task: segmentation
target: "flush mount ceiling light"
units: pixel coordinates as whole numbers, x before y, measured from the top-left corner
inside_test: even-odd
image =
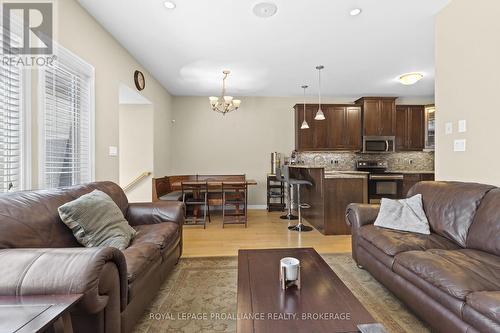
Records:
[[[402,74],[399,78],[399,82],[404,85],[412,85],[416,83],[422,79],[423,78],[423,74],[418,72],[414,72],[410,73]]]
[[[352,16],[359,16],[357,15],[361,14],[362,10],[359,8],[355,8],[353,9],[348,13]]]
[[[176,4],[174,2],[170,1],[166,1],[165,0],[164,5],[167,9],[174,9],[176,8]]]
[[[315,68],[318,70],[318,83],[319,91],[318,89],[319,104],[318,102],[319,106],[317,112],[314,119],[317,120],[325,120],[325,116],[321,108],[321,70],[325,68],[324,67],[323,65],[320,65]]]
[[[277,11],[277,7],[276,4],[267,2],[257,3],[253,8],[253,13],[258,17],[263,18],[267,18],[271,17],[275,15]]]
[[[222,88],[222,92],[220,97],[215,97],[213,96],[209,97],[209,99],[212,110],[223,114],[224,115],[229,112],[237,110],[240,107],[241,101],[233,98],[232,96],[226,96],[225,93],[226,93],[225,82],[230,72],[229,70],[224,70],[223,73],[224,74]]]
[[[306,120],[306,89],[309,87],[306,85],[301,86],[301,87],[303,90],[303,99],[304,97],[303,104],[303,115],[304,119],[301,125],[300,129],[309,129],[309,126]]]

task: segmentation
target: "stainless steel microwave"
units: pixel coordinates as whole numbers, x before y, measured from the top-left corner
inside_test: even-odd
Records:
[[[363,136],[363,153],[388,153],[395,152],[396,144],[395,136]]]

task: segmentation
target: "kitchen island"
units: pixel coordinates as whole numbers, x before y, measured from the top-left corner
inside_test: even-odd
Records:
[[[324,167],[320,167],[299,165],[290,165],[290,177],[292,178],[309,180],[313,186],[301,186],[301,202],[309,204],[310,208],[301,210],[303,218],[324,235],[345,235],[350,234],[350,228],[346,225],[345,218],[345,211],[348,204],[353,203],[368,203],[368,172],[356,171],[326,171]]]

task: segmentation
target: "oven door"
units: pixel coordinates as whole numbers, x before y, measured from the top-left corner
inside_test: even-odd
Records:
[[[395,136],[365,136],[363,139],[363,152],[368,153],[389,153],[395,151]]]
[[[382,198],[398,199],[402,198],[403,184],[403,175],[395,174],[388,175],[382,174],[371,174],[369,180],[369,199],[370,203],[380,203]]]

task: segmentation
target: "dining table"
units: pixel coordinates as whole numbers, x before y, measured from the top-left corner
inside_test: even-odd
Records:
[[[257,185],[257,180],[249,179],[238,181],[229,180],[225,181],[218,179],[203,179],[205,180],[183,181],[175,181],[171,183],[172,190],[177,191],[182,191],[182,184],[189,185],[202,185],[207,184],[208,192],[209,192],[208,199],[208,205],[223,205],[223,195],[222,197],[223,184],[228,185],[235,184],[239,184],[246,183],[247,186],[252,186]],[[196,207],[193,213],[196,218],[199,212],[199,207]],[[197,197],[201,194],[198,191],[193,194]],[[236,208],[238,214],[240,210],[239,204]]]
[[[202,185],[206,183],[208,187],[209,191],[213,192],[222,191],[222,187],[223,183],[226,184],[238,184],[245,183],[249,186],[257,185],[257,181],[251,179],[247,179],[244,181],[229,181],[215,180],[217,179],[212,180],[208,179],[209,180],[187,181],[175,181],[171,183],[172,191],[180,191],[183,183],[191,185]]]

